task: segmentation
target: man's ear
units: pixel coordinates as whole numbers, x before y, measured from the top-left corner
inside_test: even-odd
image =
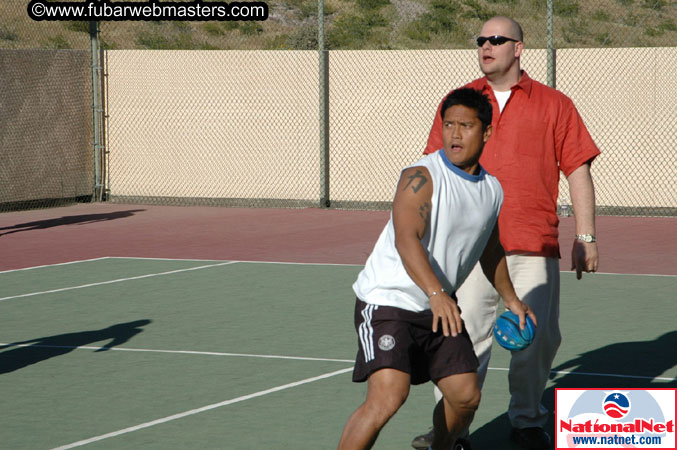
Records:
[[[520,41],[515,43],[515,48],[514,57],[518,59],[521,55],[524,49],[523,42]]]
[[[493,128],[491,124],[487,126],[488,127],[484,130],[483,137],[483,142],[486,143],[489,139],[493,131]]]

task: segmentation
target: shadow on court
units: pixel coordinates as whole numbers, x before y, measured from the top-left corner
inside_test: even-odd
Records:
[[[146,319],[113,325],[104,329],[70,333],[33,339],[0,346],[0,374],[9,373],[54,357],[60,356],[70,353],[78,347],[85,346],[101,341],[110,340],[107,344],[96,350],[96,352],[106,351],[114,347],[125,343],[138,334],[144,331],[142,327],[151,323],[151,320]],[[17,347],[10,350],[4,351],[13,347]]]
[[[5,230],[11,230],[4,232],[0,232],[0,236],[19,232],[46,229],[61,226],[79,224],[79,225],[113,220],[130,217],[139,212],[146,211],[143,209],[135,209],[133,210],[119,211],[97,214],[85,214],[81,215],[65,216],[58,218],[41,220],[13,225],[5,227],[0,227],[0,231]]]
[[[654,340],[616,343],[589,351],[553,368],[551,373],[552,385],[544,391],[543,404],[551,411],[546,428],[554,443],[555,435],[555,388],[585,389],[590,388],[639,388],[644,389],[677,387],[677,351],[677,330],[665,334]],[[473,432],[471,438],[474,448],[481,450],[503,449],[510,450],[521,448],[509,441],[510,424],[507,413],[503,413],[490,422]],[[656,380],[657,377],[672,379],[670,380]],[[562,374],[557,371],[567,372]]]

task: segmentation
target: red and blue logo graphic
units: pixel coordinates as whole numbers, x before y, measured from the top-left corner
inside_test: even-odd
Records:
[[[677,389],[669,388],[645,389],[638,388],[616,389],[578,389],[556,388],[556,450],[577,448],[601,450],[634,448],[647,450],[662,449],[677,449],[677,421],[675,417],[677,413]]]
[[[620,419],[626,416],[630,411],[630,402],[627,396],[619,392],[614,392],[605,397],[603,404],[603,410],[608,417],[615,419]]]

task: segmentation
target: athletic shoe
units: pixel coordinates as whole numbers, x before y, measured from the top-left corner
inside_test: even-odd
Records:
[[[467,439],[460,438],[458,439],[457,439],[453,447],[453,450],[472,450],[470,443]]]
[[[412,447],[418,450],[428,450],[432,446],[432,442],[434,438],[434,430],[432,427],[428,433],[417,436],[412,442]],[[472,450],[470,443],[467,439],[459,438],[454,442],[453,450]]]
[[[412,447],[417,450],[427,450],[432,444],[434,437],[434,428],[431,428],[428,432],[415,437],[411,444]]]

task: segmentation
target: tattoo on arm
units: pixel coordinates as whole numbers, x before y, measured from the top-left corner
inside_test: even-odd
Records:
[[[417,193],[425,184],[428,181],[422,171],[416,170],[415,174],[408,176],[409,180],[405,187],[405,189],[411,185],[414,193]],[[412,184],[415,183],[417,184]]]
[[[429,221],[430,217],[431,207],[430,203],[426,202],[424,204],[420,206],[419,210],[419,214],[423,220],[427,223]]]

